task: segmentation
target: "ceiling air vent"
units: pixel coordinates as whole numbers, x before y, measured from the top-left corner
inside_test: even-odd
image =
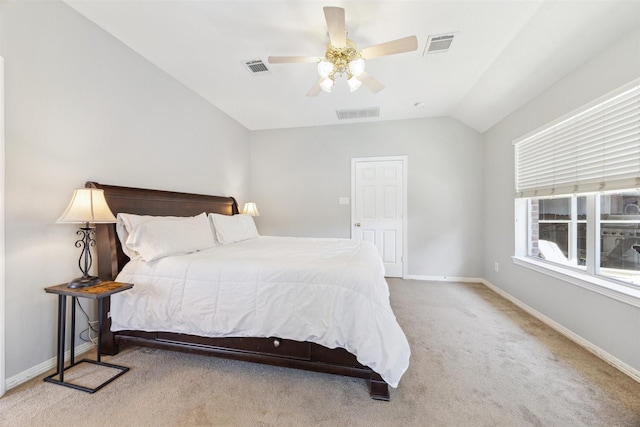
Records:
[[[428,37],[427,44],[424,51],[423,56],[425,55],[443,53],[448,51],[454,38],[454,34],[444,34],[442,35],[433,35]]]
[[[266,65],[260,58],[256,60],[252,60],[242,61],[243,64],[251,74],[256,75],[265,74],[271,72]]]
[[[336,110],[337,116],[339,120],[352,119],[370,118],[375,117],[379,117],[379,107],[369,107],[371,108],[356,109],[352,109]]]

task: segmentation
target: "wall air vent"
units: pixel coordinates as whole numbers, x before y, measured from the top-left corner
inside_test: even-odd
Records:
[[[336,110],[337,116],[339,120],[352,119],[370,118],[379,117],[379,107],[369,107],[371,108],[356,109],[352,109]]]
[[[454,34],[443,34],[441,35],[435,35],[429,36],[427,42],[423,55],[436,54],[440,53],[444,53],[448,51],[454,38]]]
[[[256,60],[252,60],[242,61],[243,64],[248,71],[253,75],[257,75],[269,73],[270,71],[266,65],[260,58]]]

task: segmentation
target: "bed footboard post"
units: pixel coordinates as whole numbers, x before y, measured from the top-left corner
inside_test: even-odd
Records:
[[[107,297],[102,301],[103,305],[103,310],[102,317],[100,320],[101,329],[100,334],[100,347],[102,355],[113,355],[117,354],[119,350],[115,338],[115,336],[111,330],[110,303],[110,297]]]
[[[390,397],[388,385],[382,378],[379,374],[373,372],[369,380],[370,394],[370,398],[377,400],[389,401]]]

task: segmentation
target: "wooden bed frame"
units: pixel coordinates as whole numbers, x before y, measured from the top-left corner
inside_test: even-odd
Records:
[[[110,301],[107,297],[104,302],[104,311],[101,346],[103,354],[116,355],[122,345],[134,345],[203,354],[232,359],[367,379],[371,398],[389,401],[389,386],[376,372],[358,362],[353,354],[341,348],[332,349],[310,342],[301,342],[277,338],[213,338],[182,334],[161,332],[127,331],[111,332]],[[114,214],[123,213],[162,216],[192,216],[204,212],[231,215],[239,213],[236,200],[232,197],[211,196],[106,185],[88,181],[85,187],[102,189],[108,204]],[[102,280],[114,280],[129,259],[123,252],[116,231],[115,224],[97,224],[96,231],[98,274]]]

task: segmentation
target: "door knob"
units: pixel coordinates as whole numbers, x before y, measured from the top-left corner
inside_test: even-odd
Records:
[[[360,223],[356,223],[354,224],[356,227],[360,227],[362,225]]]

